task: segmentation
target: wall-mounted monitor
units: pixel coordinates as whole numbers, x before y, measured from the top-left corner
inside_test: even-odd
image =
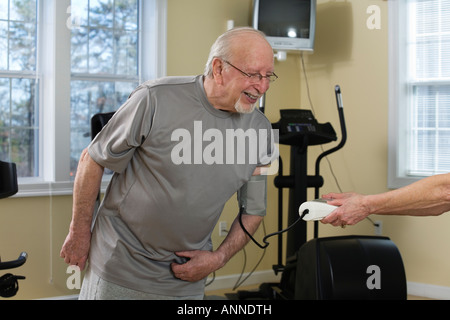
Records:
[[[272,46],[274,50],[289,51],[314,51],[314,46],[316,23],[316,0],[254,0],[253,27],[265,33],[269,42]]]

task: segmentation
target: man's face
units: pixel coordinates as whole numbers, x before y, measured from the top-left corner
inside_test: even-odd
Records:
[[[269,88],[270,84],[269,79],[265,76],[272,75],[274,70],[273,53],[272,48],[262,41],[251,41],[248,43],[243,42],[244,48],[239,48],[233,57],[233,61],[222,61],[224,69],[224,83],[228,97],[229,105],[233,108],[232,112],[246,113],[250,113],[254,111],[257,105],[258,101]],[[262,80],[259,75],[263,76]]]
[[[262,91],[256,89],[252,83],[250,86],[245,89],[242,93],[240,98],[239,98],[235,104],[234,108],[235,108],[236,112],[244,114],[248,114],[253,112],[256,109],[258,101],[261,97],[268,89],[268,88],[262,92]],[[267,79],[263,79],[260,81],[264,82],[268,82]]]

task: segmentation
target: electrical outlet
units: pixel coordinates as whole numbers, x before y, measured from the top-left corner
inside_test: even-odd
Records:
[[[382,221],[376,221],[374,222],[375,226],[375,235],[380,235],[378,236],[382,235]]]
[[[225,221],[221,221],[219,224],[219,236],[221,237],[225,237],[227,235],[228,231],[227,222]]]

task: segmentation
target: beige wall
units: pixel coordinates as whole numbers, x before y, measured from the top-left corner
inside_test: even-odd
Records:
[[[19,282],[19,292],[14,299],[32,299],[77,294],[66,289],[66,280],[69,275],[66,272],[67,267],[59,257],[59,251],[67,233],[71,215],[71,209],[72,197],[55,197],[24,198],[16,199],[5,199],[0,201],[0,253],[3,261],[15,260],[23,250],[29,254],[27,262],[21,267],[17,269],[0,271],[0,275],[11,272],[17,275],[27,276],[25,280]]]
[[[365,193],[379,193],[387,190],[388,95],[388,14],[386,1],[374,1],[382,10],[381,30],[369,30],[366,26],[368,3],[360,0],[351,0],[343,2],[318,0],[317,43],[315,53],[304,55],[313,105],[319,122],[331,122],[339,133],[339,123],[333,90],[335,84],[340,84],[343,91],[348,137],[348,141],[344,149],[329,157],[334,171],[343,190]],[[72,196],[34,198],[0,200],[0,253],[3,260],[15,259],[22,250],[30,253],[27,263],[13,273],[27,276],[26,280],[21,282],[17,299],[30,299],[74,294],[78,293],[66,289],[66,266],[59,257],[59,251],[66,234],[71,214]],[[168,75],[189,75],[202,73],[210,46],[217,36],[226,30],[226,20],[234,19],[236,26],[247,25],[251,22],[251,0],[168,0],[168,40],[167,65]],[[383,234],[390,237],[397,245],[402,253],[409,281],[450,287],[450,259],[445,253],[450,245],[450,236],[446,227],[450,222],[449,215],[434,218],[386,217],[373,217],[383,221]],[[273,84],[267,96],[267,117],[273,122],[278,121],[280,108],[310,108],[299,54],[289,54],[286,62],[276,62],[276,72],[281,78]],[[268,212],[265,222],[266,233],[277,231],[277,191],[273,186],[273,177],[269,177]],[[320,236],[352,234],[373,234],[373,228],[367,220],[358,225],[344,229],[320,226]],[[239,274],[242,270],[244,255],[240,252],[226,267],[217,272],[216,276]],[[270,270],[276,262],[276,238],[273,238],[258,270]],[[321,169],[326,182],[320,193],[338,190],[327,163],[323,160]],[[262,255],[262,251],[251,243],[247,248],[247,265],[246,272],[250,271]],[[232,199],[228,203],[220,220],[231,224],[237,212],[236,200]],[[309,154],[309,173],[313,175],[315,159],[320,151],[319,147],[311,147]],[[289,148],[281,146],[282,156],[288,168]],[[218,246],[221,240],[216,229],[213,234],[214,246]],[[256,239],[263,239],[262,227],[256,235]],[[336,144],[332,143],[323,147],[327,150]],[[313,227],[309,226],[309,238]],[[287,204],[287,190],[284,199]]]

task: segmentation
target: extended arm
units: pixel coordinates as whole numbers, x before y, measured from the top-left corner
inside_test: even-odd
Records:
[[[443,174],[426,178],[399,189],[375,195],[363,195],[352,193],[346,193],[342,194],[332,193],[322,196],[332,200],[327,202],[332,205],[341,206],[332,213],[321,221],[324,223],[329,223],[335,226],[344,225],[354,225],[371,214],[388,215],[432,216],[439,215],[450,210],[450,174]]]
[[[73,195],[73,209],[72,220],[70,226],[69,233],[61,249],[60,256],[64,259],[67,264],[79,266],[82,271],[85,267],[90,247],[91,233],[91,226],[96,198],[99,191],[104,168],[93,161],[85,149],[80,158],[75,181]]]

